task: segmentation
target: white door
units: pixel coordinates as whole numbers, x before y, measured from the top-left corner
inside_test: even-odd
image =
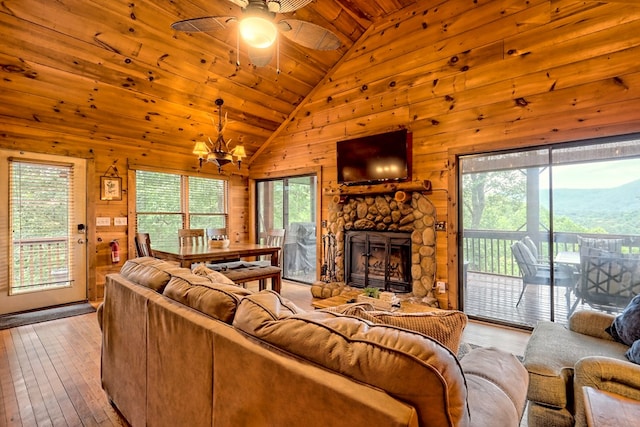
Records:
[[[0,245],[0,314],[19,312],[80,301],[87,300],[86,203],[86,161],[81,159],[4,150],[0,150]]]

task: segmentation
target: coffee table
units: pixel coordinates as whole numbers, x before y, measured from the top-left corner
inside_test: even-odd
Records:
[[[351,300],[356,299],[358,295],[363,292],[359,290],[345,290],[339,295],[324,299],[316,299],[310,304],[317,309],[321,309],[333,307],[346,304]],[[400,308],[394,309],[393,312],[404,313],[418,313],[434,311],[439,311],[439,308],[431,307],[425,304],[412,303],[407,301],[401,301]]]

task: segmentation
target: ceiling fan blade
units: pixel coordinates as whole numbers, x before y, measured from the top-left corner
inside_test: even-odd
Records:
[[[271,61],[273,57],[273,46],[268,47],[263,49],[254,47],[248,46],[248,56],[250,61],[254,66],[259,67],[264,67],[268,65]]]
[[[235,17],[227,16],[209,16],[207,17],[203,17],[190,19],[174,22],[171,26],[175,31],[194,32],[207,32],[225,29],[227,23],[237,20]]]
[[[318,50],[334,50],[340,47],[342,43],[338,37],[332,32],[325,28],[309,22],[293,19],[286,19],[278,22],[277,26],[285,37],[307,48]]]
[[[279,3],[280,5],[278,13],[285,13],[294,11],[306,6],[314,0],[267,0],[267,3]]]
[[[248,5],[249,1],[247,0],[228,0],[235,4],[241,7],[241,8],[245,8]]]

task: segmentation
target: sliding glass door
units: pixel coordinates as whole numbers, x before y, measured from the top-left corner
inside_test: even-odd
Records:
[[[257,235],[259,241],[264,241],[269,230],[274,229],[285,229],[285,236],[282,256],[283,278],[310,284],[316,280],[316,197],[317,179],[315,175],[306,175],[269,180],[258,181],[256,194],[257,200]]]
[[[527,150],[460,157],[460,162],[461,270],[460,292],[464,311],[470,316],[532,328],[542,319],[565,323],[574,310],[583,309],[619,312],[634,295],[640,291],[640,141],[636,136]]]

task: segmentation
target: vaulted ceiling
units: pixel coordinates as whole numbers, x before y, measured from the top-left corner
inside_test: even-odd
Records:
[[[3,0],[0,5],[0,131],[3,137],[17,140],[43,137],[50,142],[61,140],[80,144],[89,142],[116,147],[121,144],[189,153],[195,140],[214,135],[217,116],[216,98],[222,98],[229,121],[224,138],[243,142],[250,159],[297,110],[317,85],[323,81],[350,50],[364,48],[357,43],[372,25],[388,18],[418,0],[317,0],[293,12],[278,15],[276,19],[289,18],[308,21],[328,29],[338,36],[342,45],[336,50],[316,52],[280,36],[278,55],[265,67],[254,67],[248,58],[246,44],[238,42],[235,24],[218,31],[194,33],[177,32],[170,27],[173,22],[203,16],[240,16],[241,8],[229,0]]]

